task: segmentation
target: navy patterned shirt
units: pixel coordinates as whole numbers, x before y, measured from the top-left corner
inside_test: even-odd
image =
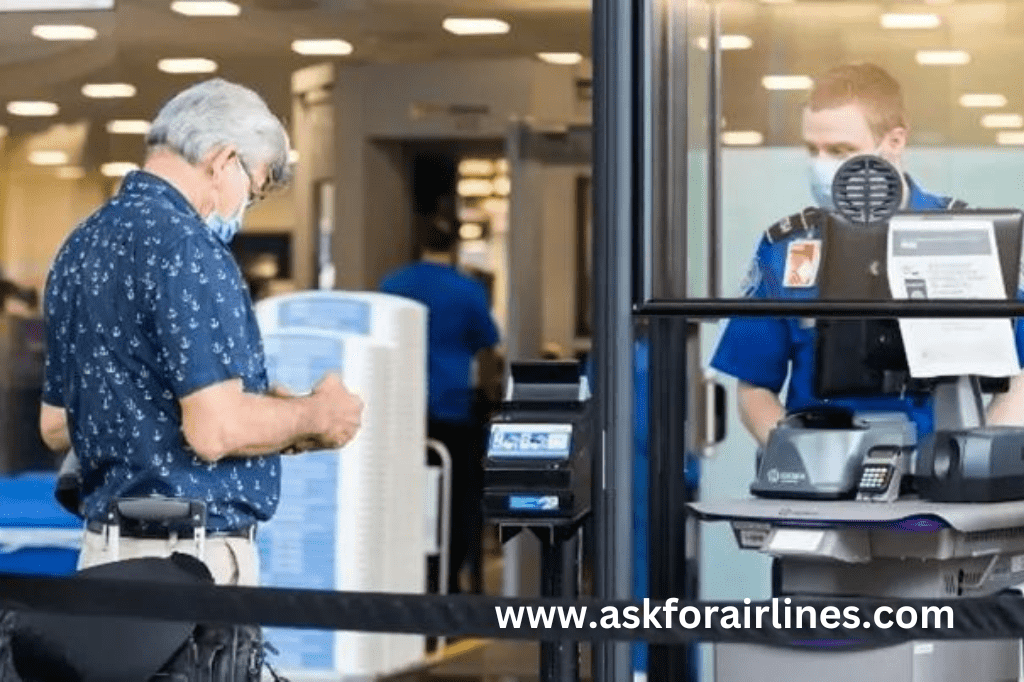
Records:
[[[236,529],[270,517],[277,507],[280,485],[280,456],[226,458],[212,464],[199,459],[184,439],[179,400],[200,388],[240,377],[247,392],[265,392],[268,386],[262,344],[249,295],[231,252],[209,230],[197,212],[178,190],[158,177],[141,171],[127,175],[118,194],[73,231],[61,248],[48,276],[44,303],[47,349],[43,401],[67,411],[72,444],[81,462],[86,519],[101,519],[112,498],[155,494],[206,501],[209,531]]]

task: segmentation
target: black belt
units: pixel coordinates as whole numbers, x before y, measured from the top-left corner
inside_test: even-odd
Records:
[[[120,537],[144,539],[169,539],[174,533],[180,539],[190,539],[194,537],[194,529],[190,526],[170,527],[158,524],[142,524],[138,525],[122,523],[120,530]],[[240,528],[227,530],[206,531],[206,538],[227,537],[247,538],[251,539],[255,537],[255,524]],[[86,524],[86,530],[95,533],[106,533],[110,525],[99,520],[88,520]]]

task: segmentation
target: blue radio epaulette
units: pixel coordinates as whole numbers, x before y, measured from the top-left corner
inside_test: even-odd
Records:
[[[777,243],[792,236],[807,236],[816,232],[823,214],[822,210],[817,207],[809,206],[801,211],[786,217],[771,225],[766,231],[766,237],[769,243]]]

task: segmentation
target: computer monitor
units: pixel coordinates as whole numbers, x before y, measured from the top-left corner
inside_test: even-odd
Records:
[[[817,324],[815,391],[819,399],[893,394],[929,390],[930,384],[910,379],[897,319],[818,319]],[[819,281],[819,297],[824,300],[891,301],[886,264],[889,229],[889,221],[865,225],[852,223],[835,214],[827,214],[822,231],[822,258]],[[1019,282],[1023,216],[1020,210],[963,209],[943,212],[902,212],[896,215],[945,220],[990,221],[994,227],[996,244],[1007,298],[1015,299]],[[997,391],[1005,382],[987,381],[984,388]]]

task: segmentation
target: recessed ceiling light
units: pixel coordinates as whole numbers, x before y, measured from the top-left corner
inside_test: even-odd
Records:
[[[916,61],[922,65],[965,65],[969,63],[971,58],[968,52],[960,50],[921,50],[916,53]]]
[[[115,134],[139,134],[144,135],[148,133],[150,126],[150,122],[143,120],[112,120],[107,123],[106,129],[108,133]]]
[[[179,74],[202,73],[211,73],[216,71],[218,67],[216,62],[212,60],[204,58],[170,58],[158,60],[158,69],[166,73]]]
[[[480,239],[483,234],[483,227],[478,223],[463,223],[459,229],[459,235],[461,239],[469,241],[470,240]]]
[[[581,63],[583,58],[581,54],[577,52],[538,52],[537,57],[541,60],[549,64],[562,65],[575,65]]]
[[[85,172],[83,168],[76,166],[62,166],[56,170],[57,177],[61,179],[72,180],[82,179],[85,175]]]
[[[762,133],[758,131],[726,131],[722,133],[722,140],[723,144],[735,146],[752,146],[761,145],[764,139]]]
[[[719,46],[721,50],[739,50],[750,49],[753,43],[752,39],[748,36],[740,34],[726,34],[719,37]],[[709,39],[703,36],[697,39],[697,44],[700,49],[707,50],[709,46]]]
[[[83,85],[82,90],[82,94],[87,97],[104,99],[109,98],[127,98],[134,97],[137,91],[135,86],[127,83],[92,83]]]
[[[298,151],[292,148],[288,153],[288,163],[293,164],[297,163],[300,159],[300,155]]]
[[[1002,131],[997,133],[996,138],[997,144],[1004,145],[1024,145],[1024,131]]]
[[[461,176],[478,176],[489,177],[495,175],[495,165],[494,161],[487,159],[467,158],[460,161],[458,165],[458,174]]]
[[[353,48],[352,44],[344,40],[338,39],[300,39],[292,42],[291,46],[293,51],[301,55],[332,56],[344,56],[349,55],[353,52]]]
[[[128,173],[139,168],[137,164],[130,162],[110,162],[102,164],[100,171],[103,175],[109,177],[122,177]]]
[[[237,16],[242,12],[239,4],[225,0],[177,0],[171,3],[171,11],[187,16],[198,17]]]
[[[771,75],[762,77],[762,83],[765,88],[769,90],[807,90],[811,89],[813,85],[813,81],[809,76],[803,75]]]
[[[981,122],[982,127],[987,128],[1019,128],[1024,127],[1024,118],[1019,114],[988,114],[982,117]]]
[[[490,180],[479,178],[466,178],[458,181],[457,186],[457,192],[459,196],[468,197],[483,197],[488,196],[494,193],[494,183]]]
[[[32,28],[32,34],[36,37],[44,40],[55,41],[86,41],[96,39],[98,34],[97,30],[91,27],[80,25],[37,25]]]
[[[34,150],[29,153],[28,158],[30,164],[41,166],[58,166],[67,164],[69,160],[68,153],[58,150]]]
[[[56,103],[45,101],[12,101],[7,104],[7,110],[10,114],[18,116],[35,117],[55,116],[59,111],[59,107]]]
[[[996,108],[1006,106],[1007,102],[1006,97],[1000,94],[965,94],[960,97],[959,101],[960,105],[966,108]]]
[[[940,17],[936,14],[924,13],[885,13],[880,16],[880,24],[882,28],[889,29],[930,29],[939,27],[941,23]]]
[[[504,21],[492,18],[472,18],[450,17],[443,20],[442,27],[447,31],[456,35],[488,35],[505,34],[510,31],[510,25]]]

